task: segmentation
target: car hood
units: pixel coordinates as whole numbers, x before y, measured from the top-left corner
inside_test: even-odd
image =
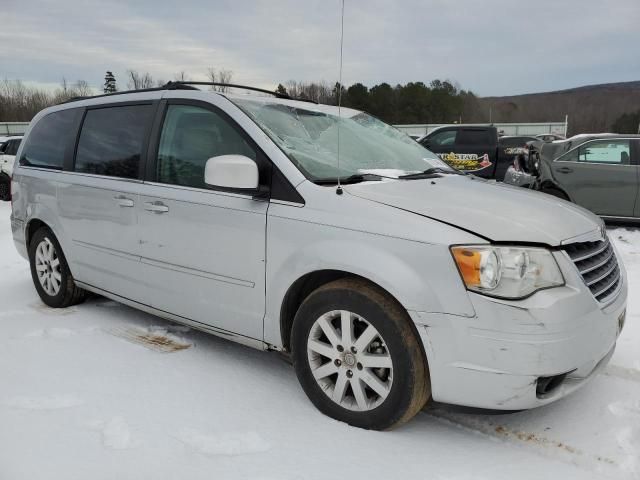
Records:
[[[401,180],[370,182],[343,186],[346,192],[358,197],[414,213],[443,222],[473,233],[491,241],[506,242],[541,243],[551,246],[556,246],[593,232],[600,232],[602,222],[598,217],[583,208],[549,195],[499,183],[489,182],[469,176],[446,175],[439,178],[422,180]]]

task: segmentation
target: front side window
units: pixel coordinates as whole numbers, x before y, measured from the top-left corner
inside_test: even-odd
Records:
[[[311,104],[302,106],[299,102],[285,102],[260,97],[230,99],[241,109],[269,136],[307,178],[313,181],[332,181],[338,177],[348,177],[354,175],[372,174],[396,177],[400,175],[420,172],[432,168],[453,171],[448,165],[431,152],[402,132],[365,113],[343,107],[340,117],[336,107]],[[340,165],[338,168],[338,153],[340,158]]]
[[[63,168],[66,147],[70,136],[76,134],[75,122],[77,111],[74,109],[70,109],[51,113],[45,116],[36,123],[27,137],[20,160],[20,165],[45,168],[59,169]]]
[[[75,171],[79,172],[126,178],[138,178],[140,162],[145,139],[145,133],[152,118],[153,110],[151,105],[132,105],[100,108],[88,110],[83,123],[77,150],[75,165]]]
[[[444,146],[453,145],[455,141],[456,135],[456,130],[449,130],[436,133],[427,140],[431,145],[438,146]]]
[[[225,118],[211,110],[195,106],[185,105],[169,105],[166,114],[159,144],[156,170],[157,182],[199,188],[209,188],[204,182],[204,171],[207,160],[213,157],[233,154],[246,156],[256,161],[257,156],[255,151]]]
[[[630,165],[630,145],[628,140],[603,140],[601,141],[594,141],[584,145],[579,148],[579,152],[578,161],[592,163],[615,164]]]

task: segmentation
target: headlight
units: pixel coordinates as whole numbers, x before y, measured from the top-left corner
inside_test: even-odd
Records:
[[[542,248],[538,248],[503,246],[455,246],[450,249],[467,289],[491,296],[512,299],[524,298],[539,290],[564,285],[564,279],[554,258],[549,250]]]

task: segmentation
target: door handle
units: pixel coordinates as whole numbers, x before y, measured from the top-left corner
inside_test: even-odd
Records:
[[[169,211],[169,207],[161,202],[160,201],[157,201],[153,202],[145,202],[144,205],[144,209],[155,213],[164,213]]]
[[[124,196],[116,196],[114,198],[119,206],[122,207],[133,207],[135,202],[131,199]]]
[[[557,170],[560,173],[570,173],[574,170],[568,167],[562,167]]]

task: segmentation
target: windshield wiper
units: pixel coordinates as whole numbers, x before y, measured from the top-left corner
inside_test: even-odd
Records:
[[[372,174],[355,174],[350,176],[340,177],[339,180],[341,184],[352,184],[359,183],[365,181],[378,181],[382,178],[380,175]],[[313,184],[314,183],[318,185],[333,185],[338,184],[338,176],[331,178],[325,178],[314,180]]]
[[[440,167],[431,167],[421,172],[404,175],[397,177],[400,179],[404,179],[408,180],[415,179],[428,178],[432,178],[436,174],[440,173],[462,175],[466,175],[466,173],[453,169],[448,169]]]

